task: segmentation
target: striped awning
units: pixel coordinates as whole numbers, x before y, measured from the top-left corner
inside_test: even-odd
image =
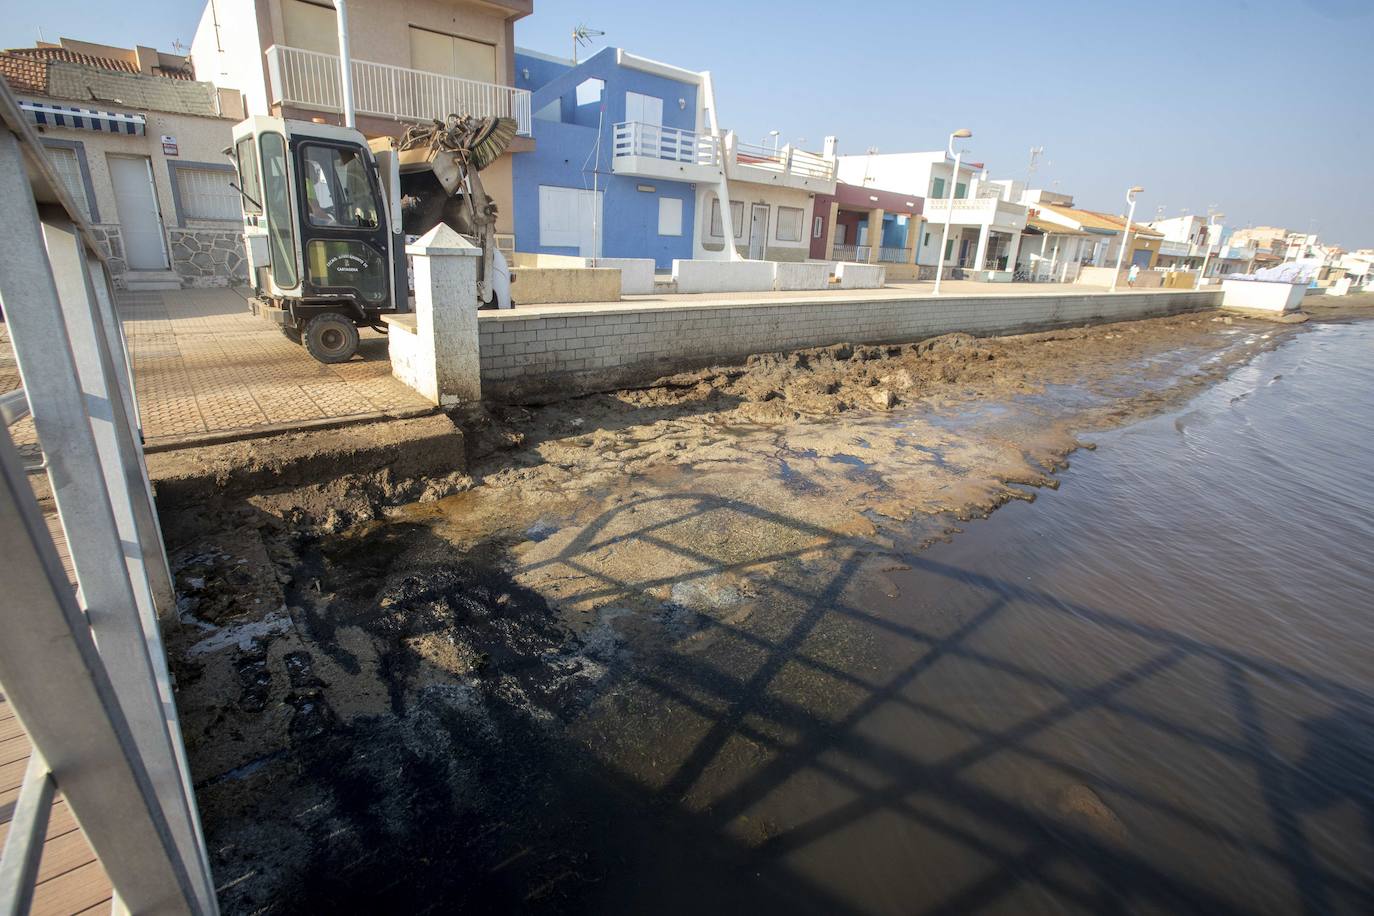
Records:
[[[31,116],[36,124],[43,126],[135,135],[144,135],[146,130],[146,118],[142,115],[96,110],[73,106],[56,105],[52,103],[21,100],[20,107]]]

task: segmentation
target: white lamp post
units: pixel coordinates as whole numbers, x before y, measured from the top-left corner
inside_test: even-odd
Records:
[[[769,135],[772,141],[772,147],[775,154],[778,152],[779,145],[780,131],[776,129],[770,131]]]
[[[1208,228],[1204,258],[1199,277],[1198,287],[1201,287],[1206,282],[1206,272],[1210,257],[1210,252],[1213,242],[1213,235],[1212,228],[1216,219],[1224,218],[1225,214],[1219,213],[1209,214],[1207,224]]]
[[[1110,290],[1112,292],[1117,291],[1118,281],[1123,259],[1129,243],[1131,227],[1133,223],[1133,216],[1136,204],[1136,195],[1144,191],[1143,187],[1135,186],[1128,191],[1126,196],[1129,206],[1127,219]]]
[[[937,269],[933,294],[939,296],[949,232],[956,186],[959,173],[962,150],[955,151],[954,146],[955,139],[968,139],[973,135],[969,129],[958,129],[949,136],[947,147],[949,153],[954,159],[953,171],[949,185],[949,193],[940,246],[937,255]]]

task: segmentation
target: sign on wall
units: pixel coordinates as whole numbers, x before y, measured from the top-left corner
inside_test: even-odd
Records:
[[[160,140],[163,154],[167,156],[179,156],[178,144],[175,136],[167,135],[161,135]]]

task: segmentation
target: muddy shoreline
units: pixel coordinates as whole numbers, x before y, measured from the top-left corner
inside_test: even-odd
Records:
[[[181,623],[166,632],[181,717],[225,912],[386,911],[583,912],[752,908],[764,912],[846,912],[844,902],[756,855],[780,825],[711,818],[712,800],[733,780],[766,766],[772,747],[788,745],[788,709],[842,716],[851,696],[833,672],[885,648],[820,620],[848,588],[883,591],[911,553],[1010,500],[1031,500],[1091,432],[1165,410],[1303,328],[1208,313],[986,340],[954,335],[905,346],[828,348],[673,376],[654,386],[534,407],[505,406],[463,418],[467,465],[437,484],[351,479],[168,508],[163,519],[179,591]],[[759,675],[759,647],[775,645],[809,617],[806,664],[787,674],[770,723],[731,722],[727,734],[716,714]]]

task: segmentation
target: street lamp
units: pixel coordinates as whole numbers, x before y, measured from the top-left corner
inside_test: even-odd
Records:
[[[962,150],[955,151],[953,142],[957,139],[967,139],[972,137],[971,131],[967,129],[959,129],[950,134],[947,146],[947,150],[954,160],[953,172],[949,184],[949,193],[940,247],[937,253],[937,269],[933,294],[939,296],[952,213],[954,197],[959,173]]]
[[[1144,192],[1143,186],[1134,186],[1128,190],[1126,197],[1129,206],[1127,219],[1110,290],[1112,292],[1117,291],[1118,281],[1124,255],[1129,243],[1130,234],[1136,202],[1136,195]]]
[[[769,135],[772,139],[773,152],[776,154],[778,151],[778,147],[780,134],[780,130],[774,129],[769,132]]]
[[[1209,213],[1207,222],[1208,230],[1206,237],[1206,245],[1203,262],[1200,273],[1198,287],[1202,286],[1206,280],[1206,271],[1208,266],[1213,239],[1212,227],[1215,225],[1214,220],[1224,218],[1225,213]]]

